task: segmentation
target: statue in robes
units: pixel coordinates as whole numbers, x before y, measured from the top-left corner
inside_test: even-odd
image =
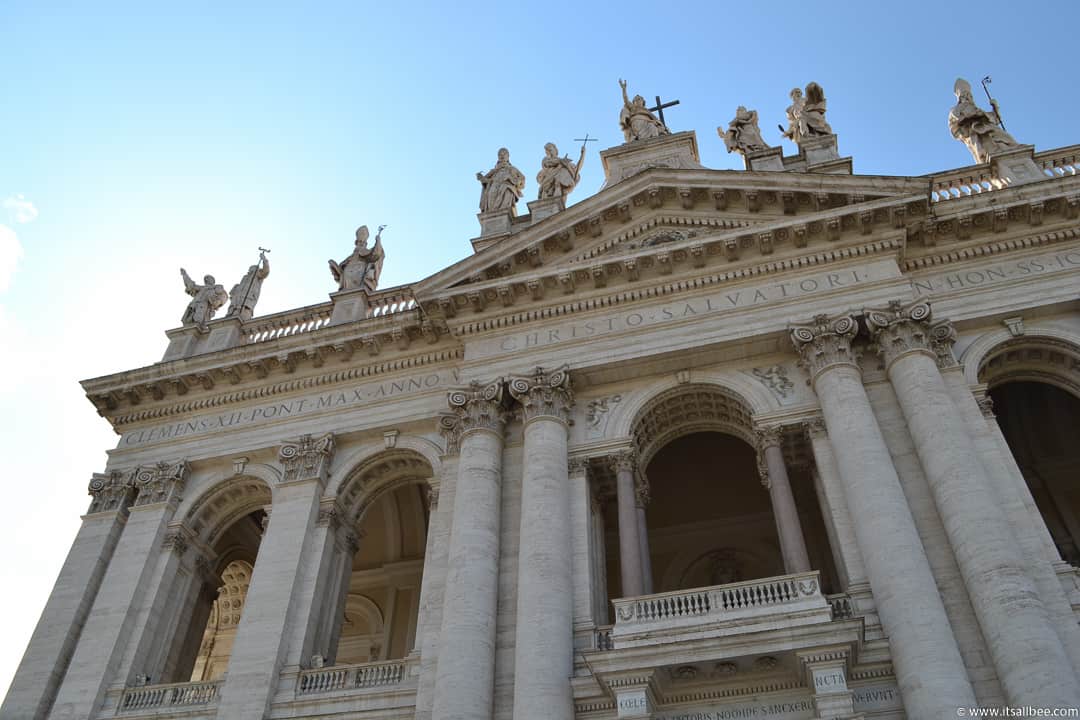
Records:
[[[1009,133],[1000,126],[1001,120],[997,102],[991,98],[992,111],[988,112],[975,105],[970,84],[962,78],[956,80],[953,90],[958,101],[950,112],[948,121],[951,134],[967,146],[976,163],[984,163],[989,161],[991,154],[1016,147],[1020,145]]]
[[[739,106],[736,112],[735,118],[730,121],[728,131],[722,134],[728,152],[737,152],[743,155],[769,148],[762,138],[758,122],[758,114],[756,110],[748,110],[743,106]],[[722,131],[719,127],[718,133]]]
[[[377,286],[385,255],[381,242],[381,233],[385,226],[379,226],[374,246],[370,248],[366,247],[369,233],[366,225],[357,229],[354,251],[339,264],[333,260],[329,260],[329,266],[334,279],[339,284],[339,291],[362,289],[373,293]]]
[[[619,82],[622,92],[624,106],[620,112],[619,123],[627,143],[639,140],[650,139],[670,134],[668,128],[647,109],[645,99],[638,94],[630,101],[627,92],[627,81],[620,79]]]
[[[822,87],[814,81],[806,86],[805,98],[802,91],[797,87],[791,90],[790,95],[792,103],[786,110],[789,127],[782,134],[797,144],[801,144],[805,139],[833,134],[831,126],[825,121],[826,101]]]
[[[538,199],[542,199],[567,196],[574,188],[580,179],[580,171],[585,155],[585,148],[584,143],[577,164],[571,161],[568,156],[559,157],[557,146],[553,143],[546,143],[545,148],[545,155],[541,163],[542,167],[537,176],[537,182],[539,186]]]
[[[192,297],[181,319],[183,325],[194,325],[205,330],[210,319],[211,320],[218,309],[229,299],[222,285],[218,284],[212,275],[205,275],[203,285],[196,284],[188,274],[185,269],[181,268],[181,273],[185,286],[185,292]]]
[[[259,298],[263,281],[268,276],[270,271],[269,264],[264,251],[260,248],[259,261],[250,267],[240,282],[233,287],[229,294],[230,304],[226,313],[226,317],[238,317],[243,321],[250,320],[253,316],[255,306]]]
[[[480,202],[480,211],[484,213],[509,209],[511,216],[516,216],[516,202],[521,198],[525,184],[525,176],[517,168],[510,164],[509,157],[509,151],[505,148],[500,148],[498,152],[498,159],[494,167],[486,173],[477,172],[476,176],[482,187]]]

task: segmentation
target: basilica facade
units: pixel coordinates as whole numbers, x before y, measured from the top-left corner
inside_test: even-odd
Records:
[[[959,88],[950,126],[978,164],[924,177],[858,176],[826,120],[823,90],[812,82],[788,110],[795,156],[763,142],[754,112],[740,107],[723,140],[745,158],[745,172],[702,168],[694,132],[672,132],[624,87],[623,144],[600,152],[607,181],[598,193],[567,207],[581,164],[549,151],[537,179],[541,195],[518,214],[524,179],[505,152],[481,181],[480,231],[471,256],[410,286],[377,288],[385,251],[362,227],[350,256],[330,264],[339,288],[327,302],[263,317],[253,311],[268,264],[262,259],[229,295],[211,278],[184,281],[192,300],[160,363],[83,382],[88,398],[120,435],[106,467],[90,480],[91,503],[0,712],[11,720],[347,718],[446,720],[946,718],[980,707],[1080,708],[1080,146],[1044,151],[1016,142]]]

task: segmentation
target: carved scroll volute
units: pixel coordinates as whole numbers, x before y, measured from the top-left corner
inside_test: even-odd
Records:
[[[133,485],[138,492],[134,506],[141,506],[155,503],[170,502],[178,502],[189,472],[189,467],[186,461],[175,463],[160,462],[152,466],[138,467],[133,474]]]
[[[955,328],[946,320],[933,322],[931,304],[927,300],[921,299],[905,304],[899,301],[890,302],[887,308],[864,310],[867,326],[887,367],[907,353],[918,352],[932,356],[941,368],[957,364],[951,350],[956,339]]]
[[[317,439],[310,435],[305,435],[295,442],[284,443],[279,450],[279,459],[283,468],[283,483],[316,480],[325,484],[335,449],[335,441],[332,433],[327,433]]]
[[[104,474],[93,474],[87,492],[93,497],[87,514],[115,511],[124,513],[131,505],[137,492],[134,486],[134,477],[133,473],[114,470]]]
[[[504,381],[500,379],[485,386],[475,381],[467,388],[451,391],[448,395],[448,404],[451,412],[458,420],[457,441],[472,431],[485,430],[501,434],[507,418],[504,403]]]
[[[815,316],[811,325],[792,325],[790,331],[792,341],[801,358],[801,363],[809,372],[812,380],[828,368],[840,365],[847,365],[857,368],[857,359],[851,345],[859,328],[853,316],[847,314],[831,317],[824,315]]]
[[[525,423],[537,418],[555,419],[566,424],[570,423],[570,412],[574,403],[574,398],[567,365],[551,371],[545,371],[538,366],[530,376],[512,376],[509,381],[509,389],[511,396],[521,404]]]

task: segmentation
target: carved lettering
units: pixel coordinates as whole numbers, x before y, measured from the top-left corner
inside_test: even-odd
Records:
[[[950,291],[957,291],[1010,280],[1016,280],[1035,275],[1073,269],[1080,267],[1080,251],[1066,251],[972,269],[916,278],[911,279],[913,289],[920,295],[925,295]]]

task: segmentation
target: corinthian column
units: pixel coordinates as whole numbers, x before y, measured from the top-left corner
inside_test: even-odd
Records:
[[[869,402],[851,346],[858,327],[854,318],[846,315],[832,318],[823,315],[815,317],[812,325],[792,327],[792,339],[807,368],[820,403],[858,541],[884,629],[888,635],[897,679],[909,717],[933,718],[953,716],[957,707],[976,705],[974,694],[926,555],[891,458]]]
[[[1000,507],[1000,503],[938,368],[938,361],[953,364],[951,348],[956,333],[948,322],[932,322],[930,304],[923,300],[906,305],[894,301],[887,309],[866,310],[866,320],[883,358],[963,578],[1010,705],[1019,706],[1080,707],[1080,690],[1069,660],[1017,548],[1021,547]]]
[[[524,460],[519,551],[513,716],[519,718],[552,718],[556,720],[572,720],[574,713],[569,677],[573,674],[573,615],[572,556],[567,444],[569,413],[573,400],[566,366],[547,373],[538,367],[532,376],[510,378],[509,391],[522,406],[524,425]]]
[[[638,523],[636,505],[634,474],[636,466],[636,455],[631,451],[622,451],[611,456],[612,469],[616,472],[616,484],[622,597],[632,597],[644,594],[644,588],[641,555],[641,546],[638,536]]]
[[[764,486],[768,489],[779,538],[785,570],[789,574],[809,572],[810,566],[801,524],[793,496],[781,446],[781,431],[779,427],[770,427],[757,430],[758,450],[765,464],[762,480]]]
[[[484,720],[492,717],[494,680],[499,547],[499,522],[504,415],[503,384],[501,380],[486,386],[474,383],[467,389],[451,392],[448,397],[450,409],[458,419],[460,456],[448,553],[448,565],[444,591],[443,620],[432,717],[438,720]]]
[[[639,555],[641,566],[643,593],[649,594],[654,593],[651,562],[651,555],[648,537],[647,526],[646,509],[651,498],[648,480],[640,474],[635,483],[635,502],[639,551]]]

